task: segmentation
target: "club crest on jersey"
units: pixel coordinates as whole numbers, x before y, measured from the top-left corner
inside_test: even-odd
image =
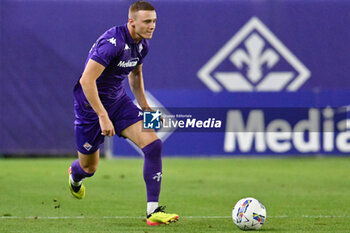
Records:
[[[143,49],[143,45],[141,44],[140,44],[138,50],[139,54]]]
[[[124,68],[131,67],[135,67],[137,64],[139,60],[139,58],[133,58],[127,61],[120,61],[117,66],[120,67]]]
[[[92,147],[92,145],[87,142],[86,143],[85,142],[83,146],[88,152]]]

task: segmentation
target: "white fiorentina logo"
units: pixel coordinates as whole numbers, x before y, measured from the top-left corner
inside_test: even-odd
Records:
[[[162,177],[162,173],[160,172],[156,173],[156,176],[152,176],[154,177],[152,178],[158,182],[160,182],[160,181]]]
[[[198,76],[200,80],[204,82],[211,91],[216,92],[222,91],[222,85],[228,92],[249,91],[297,91],[310,76],[310,72],[257,17],[253,17],[198,71]],[[224,68],[220,65],[226,65],[226,71]],[[234,68],[233,72],[227,70]],[[226,59],[230,60],[227,64]]]

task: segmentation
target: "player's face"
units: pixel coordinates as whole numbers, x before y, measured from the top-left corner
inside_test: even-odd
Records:
[[[154,31],[155,29],[157,16],[155,11],[148,11],[142,10],[135,13],[135,17],[133,20],[132,25],[134,25],[135,34],[139,36],[141,38],[147,39],[151,39]]]

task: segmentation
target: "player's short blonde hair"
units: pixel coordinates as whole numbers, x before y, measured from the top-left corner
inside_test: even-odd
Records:
[[[142,10],[150,11],[154,11],[155,9],[153,5],[146,1],[138,1],[134,2],[129,8],[129,16],[130,14],[130,13],[134,13],[139,11]]]

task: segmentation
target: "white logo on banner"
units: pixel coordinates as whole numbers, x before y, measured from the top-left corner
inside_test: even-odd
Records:
[[[222,91],[222,85],[228,92],[245,91],[281,91],[285,89],[287,91],[297,91],[305,82],[310,76],[310,72],[257,17],[253,17],[199,70],[198,75],[199,79],[204,82],[211,91],[216,92]],[[223,64],[227,66],[226,59],[229,59],[229,66],[234,71],[221,71],[219,66]],[[284,64],[283,68],[277,66],[280,62],[287,63],[287,68]]]
[[[346,117],[347,109],[341,108],[338,111],[331,108],[320,109],[310,108],[308,112],[308,117],[300,120],[295,123],[291,123],[281,118],[277,118],[267,122],[264,110],[251,110],[245,121],[241,111],[237,110],[230,110],[227,114],[226,128],[224,144],[224,152],[236,152],[234,151],[249,152],[254,149],[257,153],[267,151],[268,149],[276,153],[285,153],[295,148],[296,151],[303,153],[316,153],[321,151],[330,152],[337,150],[344,153],[350,153],[350,121]],[[336,122],[335,114],[344,114],[342,119]]]

